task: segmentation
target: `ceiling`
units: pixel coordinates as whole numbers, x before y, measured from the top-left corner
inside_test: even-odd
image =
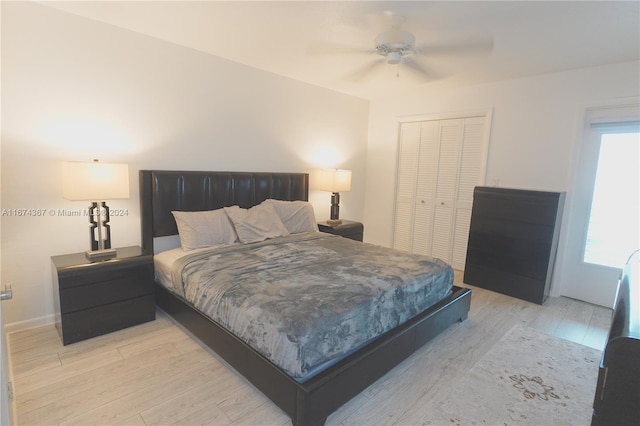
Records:
[[[415,90],[418,86],[447,87],[482,83],[640,59],[640,1],[493,1],[409,1],[333,1],[94,1],[66,2],[43,2],[49,6],[184,46],[277,74],[367,99],[374,99]],[[353,53],[351,48],[373,50],[375,35],[390,28],[394,22],[415,35],[417,45],[428,45],[420,62],[437,79],[416,78],[408,67],[386,64],[360,78],[354,78],[354,73],[380,56],[370,53]],[[436,45],[456,44],[492,39],[494,48],[483,52],[442,52]],[[347,48],[350,53],[336,51],[335,46]]]

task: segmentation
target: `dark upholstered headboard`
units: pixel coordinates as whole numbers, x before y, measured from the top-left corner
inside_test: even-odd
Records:
[[[183,171],[140,170],[140,189],[142,246],[153,254],[153,238],[178,234],[172,211],[196,211],[211,210],[234,205],[238,205],[243,208],[249,208],[269,198],[284,200],[308,200],[309,175],[305,173],[274,173]]]

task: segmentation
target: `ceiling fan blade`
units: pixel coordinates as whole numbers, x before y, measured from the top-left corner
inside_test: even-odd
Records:
[[[424,56],[466,54],[489,54],[493,49],[493,36],[485,34],[480,35],[470,35],[460,36],[441,43],[427,43],[416,46],[415,51],[419,54]]]
[[[363,66],[356,69],[350,73],[345,77],[345,80],[356,82],[362,81],[366,77],[370,75],[375,69],[380,68],[381,64],[383,67],[385,63],[384,59],[376,59],[376,60],[369,62]]]

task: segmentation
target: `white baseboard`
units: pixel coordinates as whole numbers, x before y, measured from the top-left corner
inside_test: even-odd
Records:
[[[32,319],[5,324],[5,331],[7,334],[25,330],[38,327],[55,324],[55,315],[53,314],[48,315]]]

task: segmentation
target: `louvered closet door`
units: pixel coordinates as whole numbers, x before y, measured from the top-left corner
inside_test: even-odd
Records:
[[[458,182],[456,196],[452,244],[451,263],[455,269],[464,270],[473,200],[473,193],[475,186],[484,185],[483,166],[482,160],[484,156],[483,148],[484,144],[484,135],[485,117],[465,118],[463,126],[462,146],[460,152]]]
[[[483,183],[483,144],[485,116],[470,118],[426,121],[421,123],[402,123],[400,135],[394,242],[396,248],[441,258],[457,269],[464,269],[474,187]]]
[[[431,243],[431,255],[451,263],[452,238],[451,238],[454,221],[455,198],[458,176],[459,156],[462,136],[463,120],[441,120],[440,148],[438,160],[438,170],[435,189],[435,211],[433,227],[433,237]]]
[[[398,160],[399,166],[397,174],[394,237],[393,247],[401,250],[412,251],[412,239],[414,216],[414,210],[416,187],[416,177],[418,169],[418,156],[420,141],[420,123],[405,123],[401,126],[400,133],[399,157]]]
[[[440,137],[441,127],[438,121],[420,123],[420,143],[419,148],[417,173],[412,177],[416,182],[416,192],[414,202],[414,214],[412,239],[412,252],[431,256],[431,243],[434,231],[435,197],[434,188],[438,174],[438,159],[440,144]]]

